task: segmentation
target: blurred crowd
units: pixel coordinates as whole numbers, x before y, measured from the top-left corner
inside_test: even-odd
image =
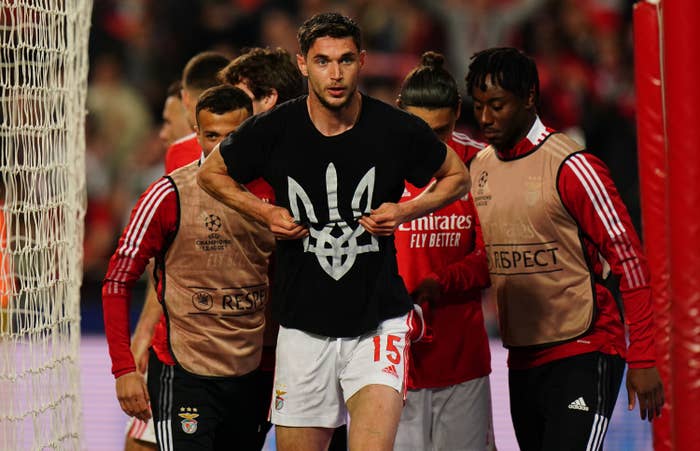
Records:
[[[214,49],[233,57],[246,48],[256,46],[283,47],[293,54],[297,53],[296,29],[303,20],[318,12],[338,11],[357,19],[363,31],[364,45],[368,52],[361,90],[371,95],[393,103],[403,76],[416,64],[422,51],[435,50],[446,54],[448,65],[463,89],[470,55],[483,48],[505,45],[517,46],[536,59],[540,72],[541,94],[540,114],[546,125],[572,133],[607,163],[635,222],[638,226],[639,208],[634,119],[634,99],[631,22],[633,0],[190,0],[97,0],[94,4],[90,46],[90,73],[88,97],[87,153],[88,205],[85,251],[85,289],[99,285],[119,235],[139,194],[163,172],[164,143],[159,136],[162,109],[168,86],[179,78],[186,61],[198,51]],[[463,94],[464,108],[458,128],[477,137],[468,97]]]

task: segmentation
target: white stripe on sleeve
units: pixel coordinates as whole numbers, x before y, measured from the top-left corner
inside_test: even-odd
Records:
[[[618,227],[618,221],[615,221],[613,214],[614,208],[610,202],[609,206],[604,200],[605,196],[608,196],[607,191],[600,181],[593,179],[588,168],[580,161],[583,157],[579,154],[566,161],[566,164],[576,176],[589,196],[589,198],[606,230],[613,244],[623,268],[628,285],[632,288],[640,286],[644,283],[640,268],[632,262],[637,258],[627,236],[624,227]]]

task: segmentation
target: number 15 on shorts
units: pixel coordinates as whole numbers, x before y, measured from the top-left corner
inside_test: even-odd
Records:
[[[399,336],[390,334],[388,335],[378,335],[373,337],[374,349],[374,361],[376,362],[381,361],[383,356],[391,363],[395,365],[401,363],[401,353],[396,345],[401,343],[402,338]]]

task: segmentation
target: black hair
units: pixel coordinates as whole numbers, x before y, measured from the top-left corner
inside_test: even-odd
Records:
[[[506,47],[487,49],[476,53],[471,57],[471,61],[466,79],[467,91],[471,96],[474,88],[478,87],[482,90],[486,90],[486,79],[489,75],[493,83],[523,99],[527,99],[531,91],[534,91],[536,106],[539,102],[539,81],[537,68],[534,60],[516,48]]]
[[[184,89],[193,90],[204,90],[219,84],[217,77],[218,72],[222,69],[229,63],[229,59],[222,54],[215,52],[208,51],[199,53],[190,59],[184,68],[181,82]]]
[[[176,80],[172,82],[168,85],[166,97],[176,97],[181,100],[181,91],[182,87],[181,80]]]
[[[444,56],[438,52],[428,51],[421,56],[420,64],[413,69],[405,78],[402,84],[398,101],[399,107],[404,108],[410,106],[432,109],[445,108],[457,109],[460,102],[460,97],[455,79],[443,66],[444,62]]]
[[[219,85],[214,87],[206,89],[200,96],[196,105],[196,114],[198,124],[199,122],[199,114],[201,110],[205,110],[215,114],[220,115],[240,109],[246,109],[251,116],[253,113],[252,101],[245,92],[238,88],[228,85]]]
[[[348,17],[338,13],[319,13],[306,20],[299,29],[297,35],[301,52],[305,57],[316,39],[323,37],[340,38],[351,37],[356,45],[358,51],[362,49],[361,42],[361,32],[357,23]]]
[[[298,97],[303,94],[304,90],[303,78],[301,73],[288,52],[281,48],[272,49],[268,48],[253,48],[236,58],[218,73],[219,82],[235,85],[242,82],[250,89],[256,100],[271,94],[274,88],[278,95],[277,104]]]

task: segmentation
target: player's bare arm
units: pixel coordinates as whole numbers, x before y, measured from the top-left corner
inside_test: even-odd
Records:
[[[197,181],[200,187],[210,195],[226,205],[268,226],[277,239],[297,239],[308,235],[308,229],[296,223],[294,219],[286,209],[266,203],[248,191],[228,175],[227,168],[217,145],[201,166],[197,175]]]
[[[376,209],[372,210],[370,215],[360,218],[359,223],[373,235],[382,236],[389,236],[401,224],[429,213],[462,197],[469,191],[471,184],[468,169],[451,148],[447,147],[446,157],[442,165],[434,175],[435,183],[420,195],[410,201],[402,203],[383,203]]]

